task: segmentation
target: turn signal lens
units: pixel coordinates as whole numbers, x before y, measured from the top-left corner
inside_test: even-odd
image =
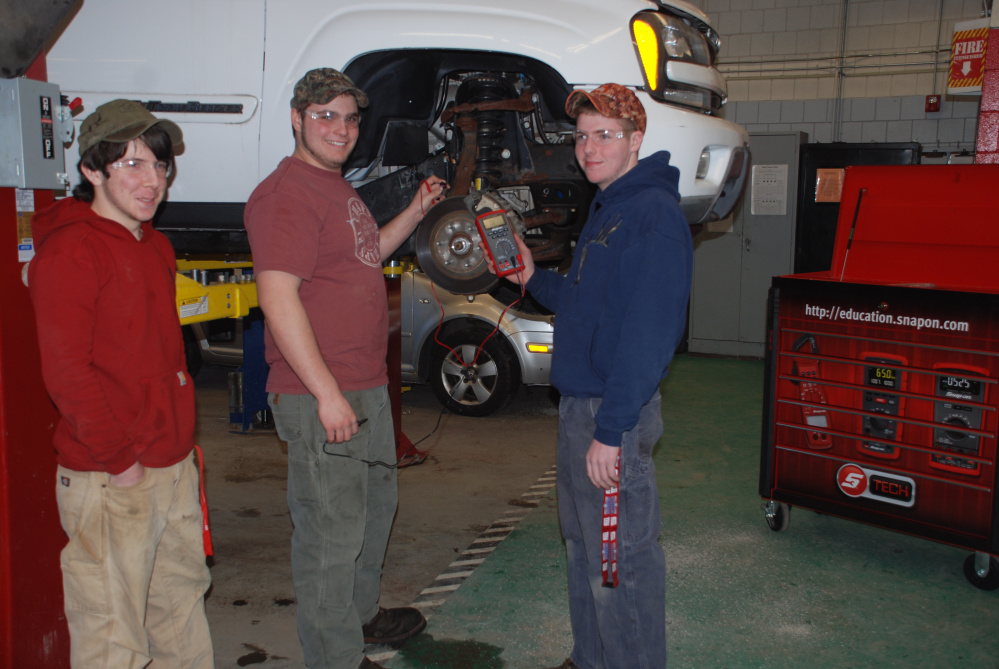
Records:
[[[551,349],[550,345],[529,343],[527,346],[528,351],[535,353],[549,353]]]
[[[659,61],[659,39],[656,31],[647,22],[635,20],[632,25],[633,40],[641,62],[649,88],[654,91],[658,89]]]

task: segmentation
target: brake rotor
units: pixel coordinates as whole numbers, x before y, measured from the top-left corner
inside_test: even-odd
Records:
[[[454,196],[445,199],[429,210],[417,229],[415,240],[417,255],[421,268],[435,284],[453,293],[468,295],[480,294],[489,290],[498,283],[498,278],[488,270],[484,253],[479,245],[480,237],[473,214],[468,209],[464,197]]]

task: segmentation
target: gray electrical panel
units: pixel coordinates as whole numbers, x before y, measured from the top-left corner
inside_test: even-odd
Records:
[[[67,187],[64,145],[66,124],[61,117],[61,95],[58,85],[24,78],[0,79],[0,187],[31,189],[63,190]]]

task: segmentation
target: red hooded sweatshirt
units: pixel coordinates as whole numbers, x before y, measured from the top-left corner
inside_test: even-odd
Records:
[[[137,462],[147,467],[167,467],[180,461],[192,451],[195,420],[194,389],[187,374],[176,300],[176,259],[169,241],[148,222],[143,224],[141,241],[123,226],[96,214],[88,203],[69,197],[36,215],[31,222],[37,256],[29,263],[29,288],[36,315],[44,382],[61,416],[53,437],[59,464],[72,470],[120,473]]]

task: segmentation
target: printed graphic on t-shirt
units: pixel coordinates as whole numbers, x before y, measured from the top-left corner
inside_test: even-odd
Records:
[[[373,267],[379,266],[381,261],[380,255],[378,226],[366,206],[360,198],[351,198],[348,202],[349,222],[353,228],[355,241],[355,255],[361,262]]]

